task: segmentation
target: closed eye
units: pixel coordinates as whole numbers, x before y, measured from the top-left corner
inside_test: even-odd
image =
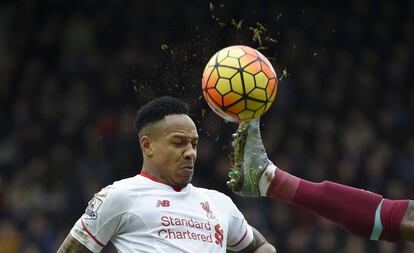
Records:
[[[184,138],[178,137],[176,137],[171,140],[171,141],[173,145],[177,147],[181,147],[185,146],[189,144],[191,144],[192,147],[195,148],[198,146],[198,138],[193,138],[193,139],[182,137]]]
[[[187,144],[184,142],[173,142],[173,146],[174,145],[178,147],[184,146]]]

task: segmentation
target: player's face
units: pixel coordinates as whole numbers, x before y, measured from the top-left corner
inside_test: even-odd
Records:
[[[168,115],[160,122],[161,126],[159,130],[159,137],[152,143],[153,151],[152,164],[159,174],[161,180],[169,185],[183,187],[187,185],[192,179],[197,152],[198,136],[195,124],[189,116],[184,114],[178,114],[174,115]]]

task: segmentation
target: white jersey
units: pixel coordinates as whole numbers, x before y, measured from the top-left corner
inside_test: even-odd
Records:
[[[189,184],[178,192],[169,186],[155,181],[142,175],[121,180],[102,189],[89,203],[85,212],[70,231],[71,235],[93,252],[99,252],[110,240],[119,252],[163,252],[167,253],[182,252],[209,252],[213,253],[226,252],[226,248],[234,251],[238,251],[248,246],[253,241],[253,232],[241,213],[229,197],[217,191],[195,187]]]

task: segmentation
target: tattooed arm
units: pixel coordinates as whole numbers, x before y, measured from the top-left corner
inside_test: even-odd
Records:
[[[263,236],[258,230],[253,227],[252,226],[253,234],[254,238],[250,245],[238,253],[275,253],[277,252],[273,245],[269,244]],[[234,252],[227,249],[227,253],[229,253]]]
[[[57,253],[93,253],[70,234],[68,234],[68,235],[58,250]]]

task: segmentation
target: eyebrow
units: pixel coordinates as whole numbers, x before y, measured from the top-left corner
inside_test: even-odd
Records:
[[[170,137],[172,138],[187,139],[185,140],[190,139],[193,141],[194,140],[198,140],[199,138],[199,136],[198,135],[191,137],[188,136],[183,134],[175,134]]]

